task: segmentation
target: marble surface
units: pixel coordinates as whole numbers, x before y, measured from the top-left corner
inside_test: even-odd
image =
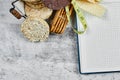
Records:
[[[25,39],[20,31],[20,25],[23,20],[18,20],[12,16],[9,12],[9,8],[11,7],[10,3],[14,0],[0,0],[0,80],[120,80],[120,73],[113,73],[99,74],[95,74],[83,75],[79,74],[78,69],[78,63],[76,41],[76,36],[73,32],[70,26],[67,28],[65,33],[61,35],[50,35],[48,41],[39,43],[32,43]]]

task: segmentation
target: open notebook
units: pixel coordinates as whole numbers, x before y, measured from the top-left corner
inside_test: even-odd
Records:
[[[120,0],[105,0],[101,3],[105,6],[106,9],[107,7],[107,12],[103,18],[100,18],[92,16],[88,14],[85,14],[86,19],[88,24],[88,29],[86,33],[82,35],[78,35],[78,42],[79,56],[80,72],[83,73],[90,73],[103,72],[120,71]],[[77,26],[78,30],[79,30],[81,26],[82,26],[77,17]]]

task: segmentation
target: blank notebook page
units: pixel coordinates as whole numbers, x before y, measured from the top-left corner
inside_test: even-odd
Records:
[[[101,18],[95,17],[86,13],[85,14],[86,19],[88,24],[88,29],[85,34],[81,35],[78,35],[79,46],[80,58],[80,62],[81,72],[83,73],[98,72],[115,71],[120,71],[120,3],[118,2],[114,2],[114,1],[112,2],[103,2],[103,4],[107,10],[107,11],[104,17]],[[78,16],[77,18],[77,22],[78,30],[80,29],[81,24],[78,20]]]

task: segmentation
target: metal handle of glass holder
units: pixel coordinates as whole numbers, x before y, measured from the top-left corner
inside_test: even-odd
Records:
[[[14,4],[18,1],[20,0],[16,0],[14,1],[10,4],[14,7],[10,9],[10,13],[18,19],[21,19],[21,17],[26,18],[26,15],[24,15],[24,16],[19,13],[15,8],[15,5]]]

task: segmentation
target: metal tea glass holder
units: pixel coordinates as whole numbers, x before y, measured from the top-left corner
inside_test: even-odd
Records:
[[[18,2],[20,2],[20,0],[16,0],[11,3],[12,7],[10,10],[10,13],[18,19],[21,19],[22,17],[25,18],[27,17],[25,13],[23,13],[18,7],[17,9],[15,3]],[[24,7],[23,6],[23,8],[24,8]]]

